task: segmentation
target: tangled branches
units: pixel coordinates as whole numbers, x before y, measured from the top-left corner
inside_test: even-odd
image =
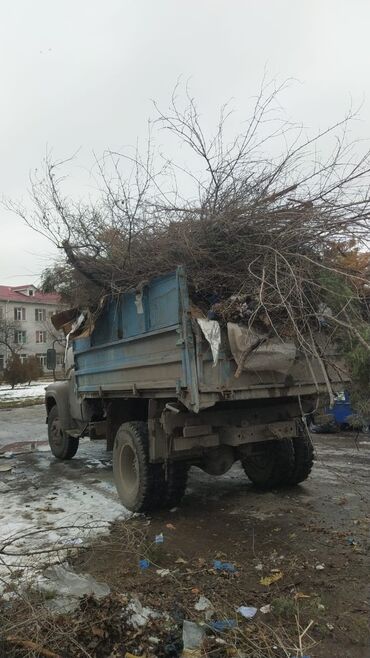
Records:
[[[44,284],[62,290],[72,303],[94,305],[101,296],[134,289],[152,277],[171,271],[179,265],[185,265],[193,301],[206,313],[215,302],[223,304],[220,319],[227,319],[229,307],[237,299],[248,306],[248,324],[251,328],[263,324],[267,330],[280,337],[293,336],[305,352],[312,352],[312,330],[325,325],[338,337],[367,348],[367,339],[362,328],[367,316],[366,306],[369,259],[366,253],[369,224],[370,200],[369,191],[370,153],[358,154],[359,145],[348,142],[347,133],[354,114],[350,113],[339,123],[312,137],[305,137],[302,128],[282,119],[277,112],[279,96],[284,90],[262,85],[250,118],[236,138],[226,139],[231,112],[223,108],[215,134],[208,136],[194,100],[186,90],[184,104],[174,91],[169,110],[163,113],[157,106],[156,128],[169,132],[183,153],[189,152],[190,164],[156,155],[151,130],[145,154],[109,152],[96,163],[101,191],[98,201],[92,204],[74,203],[63,195],[61,171],[65,163],[46,162],[45,177],[32,182],[34,209],[31,214],[18,207],[14,208],[31,226],[51,239],[64,252],[63,262],[45,273]]]

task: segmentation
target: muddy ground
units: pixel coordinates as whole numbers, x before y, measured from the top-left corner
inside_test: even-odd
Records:
[[[315,658],[369,658],[369,502],[370,438],[366,435],[332,435],[314,435],[317,458],[312,476],[301,487],[265,493],[256,491],[237,464],[223,477],[216,479],[192,468],[187,492],[181,507],[171,512],[160,512],[150,517],[121,518],[113,486],[110,459],[101,444],[84,443],[76,458],[71,463],[57,463],[48,451],[35,449],[7,460],[14,465],[12,471],[0,473],[0,481],[9,489],[1,494],[0,530],[6,531],[10,507],[13,515],[18,513],[19,528],[44,528],[63,540],[63,527],[75,522],[77,537],[80,525],[88,518],[93,522],[104,515],[112,523],[110,534],[92,533],[87,543],[70,558],[76,571],[88,573],[111,586],[112,595],[101,603],[84,600],[79,611],[56,622],[59,629],[69,624],[69,632],[55,638],[48,629],[46,646],[62,656],[124,656],[127,650],[135,655],[177,655],[181,648],[178,642],[183,619],[204,621],[206,613],[194,609],[203,594],[214,607],[213,620],[233,620],[237,627],[222,633],[211,633],[205,644],[208,655],[234,656],[238,647],[244,656],[309,656]],[[0,411],[0,440],[2,447],[46,439],[42,407],[8,412]],[[122,620],[122,610],[132,596],[137,596],[142,604],[162,613],[166,622],[155,620],[139,631],[128,630]],[[258,611],[252,620],[246,621],[235,609],[241,605],[257,607]],[[214,559],[234,564],[235,573],[213,569]],[[11,635],[23,640],[27,629],[18,622],[13,624]],[[44,654],[17,646],[17,656],[35,656]],[[37,630],[37,641],[46,640],[42,623]],[[3,646],[4,656],[15,650],[13,642]],[[139,559],[147,559],[151,565],[143,571],[139,566]],[[272,576],[278,579],[270,584],[261,584],[260,580]],[[154,538],[162,532],[164,544],[154,544]],[[270,604],[271,611],[264,615],[259,608]],[[54,554],[42,558],[45,564],[56,558]],[[9,615],[9,600],[4,611]]]

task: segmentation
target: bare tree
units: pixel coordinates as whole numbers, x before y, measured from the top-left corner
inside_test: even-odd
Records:
[[[19,329],[19,323],[10,319],[6,317],[0,317],[0,346],[3,346],[7,351],[8,349],[11,355],[12,355],[18,352],[20,348],[20,346],[16,341],[15,335],[17,330]]]

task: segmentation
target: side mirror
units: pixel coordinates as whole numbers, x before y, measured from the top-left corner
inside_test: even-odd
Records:
[[[48,349],[46,355],[46,369],[54,371],[56,368],[56,350],[54,349]]]

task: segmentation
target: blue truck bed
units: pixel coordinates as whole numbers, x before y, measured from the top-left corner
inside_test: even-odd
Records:
[[[89,336],[75,338],[73,343],[77,392],[84,397],[104,396],[123,397],[139,396],[151,398],[170,397],[178,399],[190,410],[197,412],[213,405],[218,401],[285,397],[311,394],[326,388],[321,366],[313,360],[309,363],[306,358],[297,358],[288,375],[266,370],[262,377],[260,372],[244,371],[236,378],[237,365],[230,352],[226,332],[222,333],[222,341],[217,366],[214,365],[210,346],[192,315],[185,272],[180,266],[177,271],[142,284],[139,292],[135,291],[118,294],[109,298],[95,322],[93,330]]]

